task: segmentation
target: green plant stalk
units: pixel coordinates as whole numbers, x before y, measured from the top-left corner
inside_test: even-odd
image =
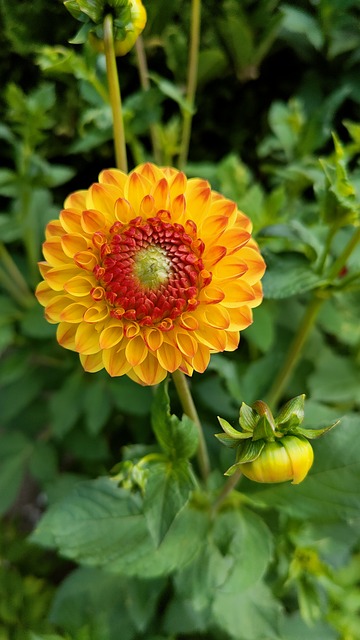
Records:
[[[323,252],[320,259],[319,264],[317,268],[317,273],[322,274],[326,261],[326,259],[329,253],[332,241],[338,229],[338,227],[334,225],[332,225],[329,229],[326,240]]]
[[[201,0],[192,0],[191,17],[191,24],[190,45],[188,71],[186,98],[189,108],[183,111],[183,126],[179,157],[178,162],[178,168],[183,169],[187,162],[191,133],[194,103],[197,83],[200,34],[201,8]]]
[[[109,95],[113,118],[113,124],[114,144],[116,164],[117,168],[127,173],[128,169],[126,151],[125,134],[122,111],[122,105],[120,87],[114,46],[113,25],[113,19],[111,13],[104,18],[104,42],[107,76],[109,88]]]
[[[0,243],[0,260],[3,264],[4,270],[1,270],[1,278],[3,282],[7,282],[6,287],[9,292],[16,301],[21,303],[22,306],[29,307],[33,302],[33,296],[29,287],[26,281],[3,243]]]
[[[212,510],[213,514],[219,509],[224,502],[228,496],[235,488],[242,476],[242,472],[239,468],[233,475],[229,477],[227,481],[222,488],[220,492],[216,498],[212,506]]]
[[[137,38],[135,45],[140,82],[142,88],[145,92],[150,90],[150,85],[148,73],[148,68],[142,35]],[[159,136],[159,127],[157,123],[154,123],[149,126],[150,136],[152,144],[154,161],[157,165],[161,164],[161,146]]]
[[[181,371],[178,370],[172,373],[173,380],[184,412],[188,417],[192,419],[197,428],[199,437],[199,443],[197,457],[201,475],[206,484],[210,471],[210,463],[206,444],[201,423],[185,376]]]
[[[267,401],[269,405],[275,407],[288,383],[300,358],[303,347],[313,327],[318,314],[322,305],[326,298],[326,295],[319,295],[319,291],[315,293],[308,306],[300,326],[281,369],[275,379],[267,395]],[[327,275],[329,282],[329,286],[334,281],[352,253],[360,241],[360,226],[352,236],[344,249],[338,258],[334,262]]]

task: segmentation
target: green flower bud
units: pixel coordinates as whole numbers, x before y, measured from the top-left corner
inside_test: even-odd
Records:
[[[254,481],[262,483],[278,483],[292,480],[292,484],[298,484],[303,481],[312,465],[314,457],[313,450],[310,443],[306,438],[288,435],[271,442],[266,442],[259,456],[253,461],[241,464],[240,468],[244,476]]]

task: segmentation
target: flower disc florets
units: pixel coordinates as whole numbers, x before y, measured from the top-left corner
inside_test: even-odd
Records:
[[[148,163],[139,166],[128,175],[114,169],[103,171],[98,181],[86,191],[76,192],[68,197],[59,219],[48,223],[43,251],[46,261],[39,264],[44,281],[39,284],[36,294],[50,323],[58,323],[57,338],[61,346],[78,352],[85,371],[94,372],[104,368],[113,376],[127,375],[141,384],[155,384],[164,379],[167,373],[179,369],[190,376],[194,371],[203,372],[208,364],[211,353],[237,349],[240,332],[252,323],[252,308],[260,304],[263,296],[260,281],[265,269],[265,264],[251,235],[251,223],[235,204],[212,190],[207,182],[196,178],[187,180],[183,173],[171,168],[162,168]]]

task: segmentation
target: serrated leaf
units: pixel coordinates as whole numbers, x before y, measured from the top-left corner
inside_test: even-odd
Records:
[[[188,462],[184,460],[174,462],[161,462],[153,464],[149,467],[144,496],[144,512],[147,523],[154,542],[157,547],[159,546],[176,516],[189,500],[190,493],[194,487],[194,481],[190,466]]]
[[[267,265],[267,270],[262,281],[263,283],[264,294],[266,298],[281,299],[289,297],[315,289],[327,283],[326,280],[314,272],[309,262],[304,255],[293,253],[284,253],[280,255],[276,255],[266,252],[265,258]]]
[[[207,514],[189,506],[182,509],[171,525],[168,532],[160,546],[156,547],[150,535],[145,518],[142,512],[142,503],[139,496],[117,487],[116,483],[107,478],[100,478],[96,480],[78,483],[70,494],[57,503],[53,504],[43,517],[31,538],[33,543],[56,549],[65,557],[70,558],[86,566],[95,567],[102,567],[108,572],[131,576],[139,576],[145,578],[167,575],[173,571],[182,567],[196,555],[202,546],[209,525]]]
[[[174,415],[171,415],[169,397],[167,389],[168,385],[167,380],[156,389],[151,413],[152,425],[155,435],[161,447],[168,457],[173,460],[186,459],[190,458],[195,455],[198,445],[198,434],[196,426],[188,416],[184,415],[181,421]]]

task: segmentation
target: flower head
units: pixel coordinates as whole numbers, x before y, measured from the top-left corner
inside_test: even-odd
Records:
[[[36,294],[49,322],[58,323],[57,338],[61,346],[78,352],[85,371],[95,372],[105,367],[111,376],[127,375],[139,383],[149,385],[159,383],[168,373],[178,369],[190,376],[194,371],[203,372],[208,365],[211,353],[236,350],[239,342],[239,332],[252,323],[252,311],[262,300],[261,278],[265,269],[265,264],[251,235],[251,223],[234,203],[211,189],[208,182],[197,178],[189,179],[181,172],[172,168],[161,168],[149,163],[138,166],[128,175],[116,169],[105,170],[88,190],[76,192],[68,197],[58,220],[51,221],[47,226],[43,252],[46,261],[39,264],[44,281],[38,285]]]

